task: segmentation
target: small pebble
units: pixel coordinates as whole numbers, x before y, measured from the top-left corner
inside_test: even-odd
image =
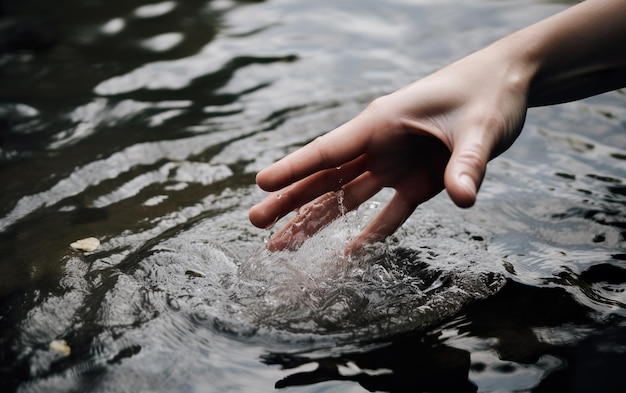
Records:
[[[50,349],[59,353],[63,355],[64,356],[69,356],[71,352],[71,348],[70,347],[65,340],[52,340],[49,345]]]
[[[99,247],[100,243],[98,239],[94,237],[88,237],[90,238],[86,238],[78,240],[70,244],[71,247],[78,250],[81,250],[89,252],[94,251]]]

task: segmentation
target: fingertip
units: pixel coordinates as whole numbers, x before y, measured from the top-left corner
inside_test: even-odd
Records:
[[[475,144],[475,140],[468,146],[459,146],[452,155],[445,170],[444,177],[444,185],[449,196],[456,205],[463,208],[467,208],[473,206],[476,200],[477,194],[485,174],[488,154],[481,144]]]
[[[468,173],[468,168],[462,165],[455,165],[457,162],[451,161],[448,165],[444,174],[444,183],[446,191],[453,202],[458,206],[462,208],[468,208],[474,205],[475,203],[482,176],[480,173],[472,173],[470,169]]]
[[[350,241],[347,246],[343,249],[344,256],[352,258],[362,258],[372,252],[372,247],[384,243],[390,234],[370,233],[366,230]]]
[[[359,257],[365,254],[365,246],[368,244],[367,241],[361,238],[357,238],[353,240],[345,247],[343,252],[345,257]]]
[[[268,217],[267,210],[260,206],[260,204],[252,207],[248,214],[249,221],[255,226],[259,228],[266,229],[270,227],[275,223],[276,219],[271,219]]]
[[[285,249],[285,244],[277,241],[271,240],[269,240],[266,245],[267,250],[271,252],[275,252],[282,251]]]
[[[248,214],[249,221],[256,227],[261,228],[263,228],[261,218],[260,218],[258,213],[255,209],[255,207],[251,208]]]
[[[477,192],[478,187],[476,182],[470,175],[462,173],[458,176],[456,183],[457,187],[449,189],[449,195],[456,205],[463,208],[467,208],[473,206],[476,200]]]
[[[273,191],[271,182],[272,178],[266,173],[268,173],[266,169],[264,169],[257,173],[255,179],[256,184],[263,190],[266,191]]]

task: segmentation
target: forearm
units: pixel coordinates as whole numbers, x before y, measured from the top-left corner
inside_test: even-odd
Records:
[[[527,83],[528,107],[539,106],[572,101],[626,86],[626,0],[587,0],[551,17],[519,31],[493,44],[514,62],[518,62],[520,73]]]

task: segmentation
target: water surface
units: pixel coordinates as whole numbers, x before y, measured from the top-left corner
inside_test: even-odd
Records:
[[[373,99],[398,88],[510,32],[569,6],[568,2],[522,1],[417,0],[318,2],[283,1],[66,1],[61,4],[26,0],[18,4],[0,1],[0,182],[0,385],[3,391],[272,391],[286,387],[299,392],[425,391],[434,392],[585,391],[622,392],[626,387],[621,372],[626,364],[626,93],[622,90],[570,104],[531,110],[524,131],[514,147],[491,163],[476,207],[460,211],[443,194],[420,207],[394,237],[358,258],[344,258],[341,248],[391,196],[387,190],[306,242],[300,250],[269,254],[263,246],[270,232],[252,227],[246,211],[264,195],[254,184],[255,173],[296,148],[351,118]],[[92,235],[102,243],[94,252],[73,250],[69,243]]]

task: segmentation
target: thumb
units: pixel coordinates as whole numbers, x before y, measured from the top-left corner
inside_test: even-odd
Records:
[[[474,133],[464,133],[464,137],[457,141],[454,146],[444,174],[444,181],[445,187],[450,197],[457,206],[462,207],[471,207],[475,202],[477,193],[485,174],[487,163],[491,154],[491,143],[485,140],[484,133],[478,133],[479,137]]]

